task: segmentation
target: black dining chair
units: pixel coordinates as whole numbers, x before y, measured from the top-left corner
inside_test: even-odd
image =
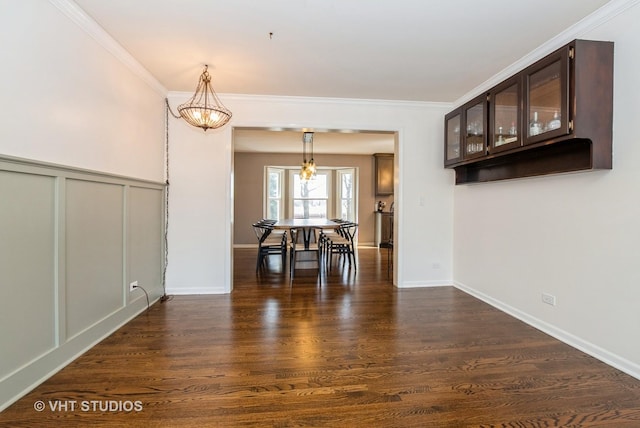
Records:
[[[290,274],[291,279],[293,279],[297,265],[309,267],[310,266],[318,269],[320,273],[320,253],[316,231],[314,228],[308,229],[309,236],[306,239],[315,245],[305,246],[305,235],[304,237],[305,229],[301,228],[292,228],[290,231],[291,236],[289,252]]]
[[[334,256],[343,257],[343,264],[348,262],[349,266],[353,266],[354,270],[357,270],[355,243],[355,238],[358,227],[358,223],[348,222],[342,222],[336,233],[326,236],[325,248],[328,267],[329,271],[332,269]]]
[[[393,231],[394,225],[393,215],[392,217],[391,215],[390,224],[389,238],[386,244],[387,250],[387,277],[391,279],[393,272],[393,268],[394,246],[394,235]]]
[[[274,232],[272,225],[262,222],[257,222],[252,225],[258,241],[258,251],[256,265],[256,272],[259,272],[260,268],[264,266],[268,256],[270,255],[277,254],[281,256],[283,270],[286,264],[287,244],[287,235],[285,230]]]
[[[318,241],[319,255],[321,261],[325,266],[328,263],[329,247],[332,238],[338,236],[340,226],[336,227],[338,228],[333,227],[329,228],[320,228],[319,231]],[[330,219],[330,220],[341,225],[348,222],[338,218]]]

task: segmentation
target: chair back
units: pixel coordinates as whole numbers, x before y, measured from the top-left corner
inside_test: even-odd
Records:
[[[302,240],[302,235],[301,230],[293,228],[290,229],[291,240],[291,244],[294,249],[297,243],[303,243]]]
[[[304,247],[304,229],[292,228],[291,230],[290,228],[291,242],[292,246],[294,249],[296,245],[301,245],[299,246]],[[315,237],[315,232],[314,235]]]
[[[357,232],[358,227],[358,223],[349,222],[345,222],[340,225],[339,232],[341,235],[352,243],[353,243],[354,240]]]
[[[259,243],[262,244],[269,235],[273,229],[272,227],[266,224],[259,222],[258,223],[254,223],[252,226],[253,228]]]

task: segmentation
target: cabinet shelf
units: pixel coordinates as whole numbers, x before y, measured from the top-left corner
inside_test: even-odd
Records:
[[[486,93],[445,115],[445,167],[456,171],[456,184],[491,181],[576,171],[612,168],[613,67],[613,42],[575,40],[500,83]],[[469,126],[465,112],[470,104],[474,105],[483,104],[482,128],[490,130],[480,146],[480,153],[468,154],[468,135],[451,133],[451,129],[464,130]]]
[[[515,151],[499,156],[489,156],[479,161],[456,166],[456,184],[484,182],[570,172],[595,169],[592,154],[592,141],[587,139],[573,138],[551,144],[525,148],[519,151]]]

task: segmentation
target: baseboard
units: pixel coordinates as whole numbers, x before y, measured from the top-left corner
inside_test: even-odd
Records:
[[[252,248],[257,249],[259,245],[255,244],[233,244],[233,248],[237,248],[242,249],[246,248],[250,249]],[[359,242],[357,245],[358,248],[362,247],[363,248],[373,247],[374,248],[378,248],[378,246],[373,242]]]
[[[640,365],[639,365],[606,350],[594,344],[524,312],[475,289],[459,282],[454,282],[454,286],[460,290],[475,297],[496,308],[553,337],[631,376],[640,380]]]
[[[127,306],[121,308],[107,317],[68,341],[26,364],[0,381],[0,413],[8,407],[100,342],[147,309],[146,299],[138,299]],[[157,302],[160,297],[156,297],[150,304]]]
[[[433,287],[452,286],[452,281],[432,280],[434,281],[405,281],[398,285],[398,288],[420,288]]]
[[[258,248],[258,244],[235,244],[234,243],[233,248],[251,248],[256,249]]]
[[[173,287],[167,288],[167,295],[202,295],[223,294],[227,294],[230,292],[221,286],[217,287]]]

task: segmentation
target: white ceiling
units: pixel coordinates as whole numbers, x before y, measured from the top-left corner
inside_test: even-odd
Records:
[[[339,132],[327,130],[314,130],[314,153],[353,154],[394,153],[394,133],[372,132],[361,131],[357,132]],[[302,130],[294,130],[276,131],[253,129],[235,129],[234,130],[234,147],[237,152],[261,152],[296,153],[302,151]]]
[[[608,2],[602,0],[271,0],[74,0],[78,5],[99,24],[170,91],[193,92],[204,64],[208,64],[214,89],[220,94],[245,94],[445,102],[454,101]]]

